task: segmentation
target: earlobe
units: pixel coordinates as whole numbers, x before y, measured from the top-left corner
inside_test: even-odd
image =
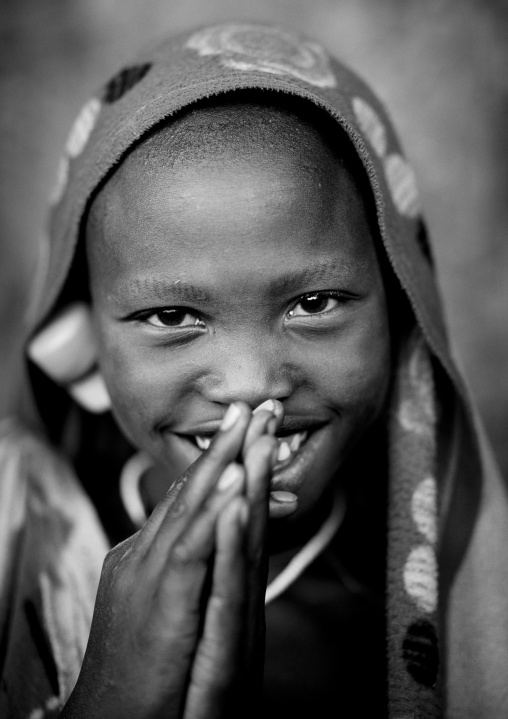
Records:
[[[103,377],[97,366],[92,374],[74,383],[68,385],[68,391],[78,404],[91,413],[98,414],[108,411],[111,407],[111,401]]]
[[[84,303],[74,303],[63,310],[46,325],[29,343],[27,352],[32,361],[55,382],[65,387],[76,402],[89,412],[102,413],[110,409],[111,401],[97,363],[98,356],[97,347],[92,325],[89,306]]]

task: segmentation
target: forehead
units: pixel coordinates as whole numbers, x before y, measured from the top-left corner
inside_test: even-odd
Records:
[[[323,137],[319,130],[297,118],[273,114],[259,124],[260,114],[257,110],[249,115],[220,115],[218,125],[210,116],[190,118],[175,130],[171,127],[156,134],[140,145],[128,156],[94,201],[87,224],[87,242],[92,272],[96,266],[112,274],[154,271],[164,256],[175,271],[204,262],[210,253],[217,259],[234,257],[236,267],[241,259],[267,272],[285,251],[289,262],[307,262],[318,254],[325,259],[339,255],[349,262],[364,262],[373,255],[372,222],[359,173]]]

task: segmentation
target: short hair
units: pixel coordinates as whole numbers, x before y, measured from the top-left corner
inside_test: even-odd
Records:
[[[365,174],[355,150],[346,134],[332,116],[326,111],[305,98],[267,90],[238,90],[198,101],[157,124],[126,152],[127,157],[142,145],[143,151],[139,160],[148,167],[156,163],[166,167],[190,161],[197,162],[211,155],[218,156],[235,152],[240,156],[255,150],[259,152],[268,146],[275,151],[281,150],[298,158],[303,150],[317,140],[330,151],[331,155],[350,171],[359,180]]]
[[[322,173],[335,172],[341,166],[353,182],[363,203],[374,241],[386,290],[392,337],[399,337],[407,322],[414,322],[407,299],[381,246],[374,199],[367,173],[351,141],[339,124],[328,112],[306,99],[284,93],[264,90],[237,90],[197,102],[158,123],[130,147],[93,193],[83,214],[78,245],[71,269],[53,312],[75,300],[90,301],[90,293],[86,253],[85,230],[100,220],[93,211],[94,201],[126,161],[137,163],[146,172],[154,172],[179,163],[199,162],[211,156],[245,157],[245,153],[262,152],[267,146],[282,158],[295,159],[295,166],[310,174],[317,169],[311,151],[318,143],[324,150],[319,156],[328,166],[319,168]],[[116,461],[120,464],[132,449],[109,417],[91,419],[77,406],[73,412],[78,415],[83,439],[79,448],[79,456],[72,458],[86,487],[95,483],[94,477],[86,479],[88,472],[87,457],[108,447],[118,446]],[[59,391],[35,368],[31,369],[38,376],[33,378],[39,389],[34,393],[41,416],[52,430],[51,437],[56,444],[63,445],[67,441],[64,436],[65,419],[69,410],[69,400],[64,390],[60,391],[61,410],[56,407],[54,396]],[[44,400],[44,392],[53,397],[52,401]],[[110,461],[104,451],[104,462]]]
[[[282,163],[291,164],[309,180],[315,175],[317,180],[323,179],[322,192],[332,192],[339,177],[346,177],[352,182],[363,202],[373,233],[377,232],[372,194],[363,166],[350,140],[335,119],[327,112],[305,98],[267,90],[240,90],[204,99],[189,106],[158,123],[129,148],[91,198],[83,224],[86,231],[98,231],[108,213],[107,196],[101,192],[128,165],[140,173],[154,175],[172,168],[184,167],[222,157],[230,163],[243,161],[250,156],[258,158],[269,152]],[[94,201],[100,195],[99,212]],[[344,171],[338,174],[338,167]]]

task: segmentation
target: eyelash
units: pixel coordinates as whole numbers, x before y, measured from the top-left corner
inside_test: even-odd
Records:
[[[296,300],[288,314],[289,317],[316,317],[330,314],[336,310],[341,305],[346,304],[348,297],[342,294],[342,293],[330,291],[318,291],[320,292],[307,293]],[[336,306],[330,309],[308,314],[293,314],[296,308],[305,301],[309,301],[315,298],[320,298],[325,299],[328,303],[328,300],[336,300],[337,304]]]
[[[196,327],[204,327],[205,323],[194,311],[184,307],[173,307],[169,308],[163,308],[144,313],[138,317],[147,324],[158,329],[163,329],[167,330],[176,329],[186,329]],[[163,323],[157,324],[150,322],[150,318],[159,316],[165,314],[166,314],[168,318],[172,315],[182,314],[184,319],[188,315],[194,316],[194,322],[183,325],[177,325],[173,326],[169,325],[164,325]]]
[[[318,291],[320,292],[307,293],[299,297],[293,304],[286,317],[290,319],[306,317],[317,317],[330,314],[336,310],[341,305],[347,303],[348,297],[339,292],[327,291]],[[189,308],[177,307],[164,308],[148,311],[138,315],[137,319],[155,328],[163,330],[175,330],[188,329],[196,327],[205,327],[205,323],[197,313]],[[337,300],[337,305],[333,308],[313,313],[309,312],[306,314],[294,314],[296,308],[305,301],[309,301],[315,298],[322,298],[328,303],[329,300]],[[163,314],[176,316],[175,315],[182,314],[184,319],[188,315],[194,316],[194,322],[183,325],[164,325],[163,323],[157,324],[150,322],[150,318],[159,316]]]

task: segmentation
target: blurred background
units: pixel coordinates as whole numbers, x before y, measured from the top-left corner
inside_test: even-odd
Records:
[[[19,372],[20,327],[28,289],[33,281],[40,239],[44,230],[47,194],[54,181],[59,153],[75,115],[89,95],[146,43],[151,43],[160,36],[210,22],[239,19],[278,22],[312,35],[369,81],[390,109],[418,178],[437,262],[455,354],[478,404],[504,475],[508,476],[508,4],[502,0],[259,0],[0,0],[0,335],[0,417],[16,409],[15,385]]]

